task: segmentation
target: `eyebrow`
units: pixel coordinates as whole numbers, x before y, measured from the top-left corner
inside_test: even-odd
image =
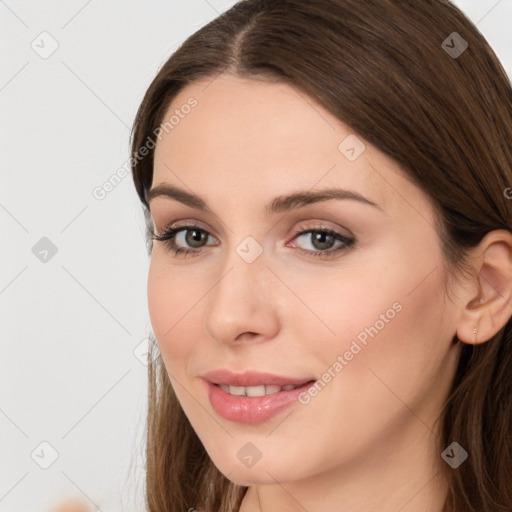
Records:
[[[382,210],[380,206],[357,192],[340,188],[327,188],[322,190],[312,191],[308,190],[295,192],[291,194],[279,196],[273,199],[265,208],[266,214],[275,214],[306,206],[306,205],[328,200],[336,199],[340,200],[345,199],[350,199],[355,200]],[[173,199],[193,208],[209,213],[213,213],[204,199],[199,196],[169,184],[159,184],[151,189],[147,195],[147,200],[148,204],[154,198],[163,196]]]

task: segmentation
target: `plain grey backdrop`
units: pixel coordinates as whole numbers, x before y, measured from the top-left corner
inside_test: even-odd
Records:
[[[129,160],[129,131],[143,94],[161,65],[185,38],[236,2],[219,0],[123,1],[84,0],[33,2],[18,0],[0,0],[0,164],[1,168],[0,213],[3,256],[0,268],[0,350],[0,512],[46,511],[62,499],[77,496],[90,502],[92,511],[143,511],[143,437],[147,388],[144,358],[146,339],[151,327],[147,310],[146,285],[148,258],[144,243],[144,217],[129,174],[110,190],[104,186]],[[512,0],[460,0],[453,2],[465,12],[487,38],[508,71],[512,71]]]

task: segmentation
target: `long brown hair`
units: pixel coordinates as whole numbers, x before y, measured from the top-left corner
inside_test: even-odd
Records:
[[[287,83],[311,97],[372,144],[399,163],[408,177],[430,197],[437,211],[438,230],[446,262],[454,271],[463,268],[466,249],[473,247],[492,229],[511,229],[512,204],[504,192],[512,183],[512,91],[509,79],[492,49],[472,22],[447,0],[314,0],[243,0],[191,35],[165,63],[149,87],[136,116],[132,136],[132,171],[136,190],[143,205],[149,229],[150,218],[146,194],[153,179],[153,148],[141,159],[141,147],[149,147],[171,101],[187,84],[224,73]],[[439,443],[439,453],[455,440],[469,453],[469,458],[455,470],[445,465],[449,494],[444,510],[456,512],[511,512],[512,506],[512,326],[511,321],[489,341],[476,346],[464,344],[452,388],[442,410],[442,438]],[[193,508],[210,511],[237,511],[247,488],[233,484],[216,469],[183,412],[171,386],[161,357],[149,367],[149,405],[147,425],[147,504],[149,512],[174,512]]]

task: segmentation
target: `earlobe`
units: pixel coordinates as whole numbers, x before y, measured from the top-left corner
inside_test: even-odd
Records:
[[[489,340],[501,329],[506,325],[512,314],[512,233],[506,230],[494,230],[486,235],[477,247],[473,249],[473,261],[474,273],[467,289],[472,291],[465,296],[466,301],[457,330],[457,338],[467,344],[479,344]]]

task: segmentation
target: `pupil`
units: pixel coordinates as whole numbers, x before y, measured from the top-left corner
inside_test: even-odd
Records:
[[[315,242],[320,242],[320,247],[316,247],[322,249],[329,248],[330,243],[328,243],[333,241],[329,239],[332,239],[333,235],[332,235],[328,233],[321,232],[317,232],[315,236]],[[325,241],[325,238],[327,238],[328,242]]]
[[[187,243],[192,246],[197,242],[199,242],[199,246],[201,241],[204,237],[204,233],[202,231],[196,230],[189,230],[187,236],[186,235],[187,241]],[[194,235],[190,237],[190,233],[194,233]]]

